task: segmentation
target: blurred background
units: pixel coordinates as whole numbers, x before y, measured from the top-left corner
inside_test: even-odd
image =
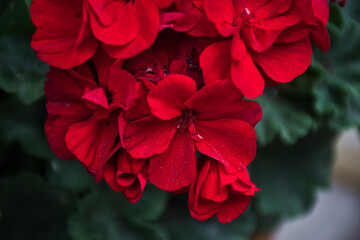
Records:
[[[30,40],[34,30],[29,13],[30,0],[0,0],[0,210],[0,240],[135,240],[139,239],[212,240],[264,240],[268,239],[283,240],[356,240],[360,239],[360,144],[359,140],[360,112],[360,1],[350,0],[344,9],[335,3],[330,4],[331,13],[328,28],[333,46],[327,54],[315,48],[312,64],[307,72],[289,84],[266,89],[266,93],[257,100],[263,108],[264,118],[256,128],[258,139],[258,151],[256,159],[249,166],[252,179],[262,190],[256,194],[248,210],[237,219],[228,224],[222,225],[215,218],[202,222],[192,219],[187,208],[187,196],[170,194],[148,185],[139,204],[129,204],[121,193],[116,193],[102,183],[96,185],[78,161],[64,161],[57,158],[50,150],[43,131],[43,125],[46,118],[45,100],[43,94],[43,85],[48,66],[37,59],[30,46]]]
[[[305,239],[334,240],[346,239],[353,240],[360,239],[360,140],[358,132],[354,128],[341,133],[341,135],[337,138],[335,147],[336,149],[336,156],[334,166],[332,171],[331,188],[317,191],[317,202],[308,214],[287,222],[280,227],[275,234],[274,239],[281,240],[301,240]]]

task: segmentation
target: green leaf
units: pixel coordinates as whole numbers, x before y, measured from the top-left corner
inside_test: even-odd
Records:
[[[30,8],[30,4],[32,3],[32,0],[25,0],[26,5],[27,3],[28,8]]]
[[[0,180],[0,210],[2,213],[0,224],[0,239],[17,240],[21,240],[25,239],[32,240],[50,239],[57,240],[70,240],[70,236],[67,232],[66,222],[63,208],[67,198],[58,194],[57,190],[45,184],[38,176],[27,174],[22,174],[12,178],[5,178]]]
[[[48,181],[54,185],[67,189],[76,194],[81,194],[85,192],[93,190],[95,186],[94,180],[92,176],[88,174],[88,173],[84,167],[79,161],[75,160],[62,160],[54,157],[51,161],[48,171]]]
[[[264,95],[256,99],[262,107],[263,113],[263,119],[258,124],[255,129],[256,130],[259,144],[263,146],[273,141],[276,137],[280,137],[281,140],[288,144],[293,144],[300,138],[307,135],[312,126],[312,119],[309,114],[297,107],[294,101],[289,99],[281,99],[278,95],[277,89],[273,88],[274,89],[267,89]]]
[[[360,97],[360,24],[353,21],[349,21],[340,36],[337,32],[330,31],[332,39],[332,46],[329,52],[326,54],[316,50],[313,64],[320,68],[323,74],[320,79],[315,79],[312,89],[313,95],[315,99],[315,104],[314,109],[321,118],[328,117],[330,125],[338,129],[360,125],[359,115]]]
[[[31,21],[29,9],[29,5],[30,1],[28,0],[1,0],[0,7],[0,19],[1,25],[0,32],[0,36],[7,35],[18,35],[31,36],[35,29]]]
[[[0,110],[1,114],[0,123],[0,140],[5,152],[7,147],[16,142],[20,145],[23,151],[32,156],[45,160],[54,158],[54,156],[50,149],[46,140],[43,128],[45,113],[45,104],[42,102],[28,106],[22,104],[18,99],[9,99],[0,101]]]
[[[278,140],[263,148],[259,148],[256,158],[250,166],[251,175],[257,186],[262,190],[255,195],[255,208],[260,219],[267,217],[273,219],[284,220],[288,218],[297,216],[309,210],[314,201],[316,190],[320,187],[326,187],[329,185],[332,163],[333,143],[335,134],[331,131],[325,130],[311,134],[305,138],[298,141],[298,143],[292,146],[287,146]]]
[[[345,25],[345,21],[342,8],[339,5],[335,4],[330,4],[330,12],[329,21],[327,27],[333,29],[331,30],[336,31],[339,33],[340,33]]]
[[[205,240],[248,240],[255,230],[256,224],[256,219],[254,214],[248,210],[238,218],[234,220],[230,223],[224,224],[219,223],[215,217],[205,221],[199,221],[192,218],[188,209],[186,195],[181,196],[172,196],[172,200],[169,205],[170,206],[162,218],[161,223],[167,231],[170,240],[186,240],[190,239]]]
[[[356,19],[359,23],[360,21],[360,14],[359,16],[360,9],[360,5],[359,1],[354,0],[351,0],[347,1],[347,3],[345,9],[344,7],[345,13],[346,13],[348,17]]]
[[[142,199],[136,204],[130,204],[121,193],[118,193],[108,188],[100,190],[86,197],[78,203],[78,212],[71,216],[68,223],[70,232],[74,240],[113,240],[152,239],[160,240],[166,238],[161,228],[151,221],[159,217],[166,205],[167,197],[167,193],[163,191],[147,186]]]
[[[48,65],[40,61],[30,47],[30,42],[28,38],[14,37],[0,37],[0,88],[9,93],[14,93],[25,103],[30,104],[43,96],[43,84],[45,80],[45,74],[48,70]]]

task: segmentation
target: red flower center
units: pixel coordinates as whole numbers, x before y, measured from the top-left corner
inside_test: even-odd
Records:
[[[245,7],[242,11],[240,9],[238,12],[234,17],[233,24],[233,26],[240,27],[246,22],[251,19],[253,18],[253,17],[249,9]]]
[[[183,130],[188,129],[190,126],[195,128],[194,125],[193,121],[195,118],[193,111],[186,108],[183,112],[183,114],[180,118],[179,122],[177,126],[178,129]]]

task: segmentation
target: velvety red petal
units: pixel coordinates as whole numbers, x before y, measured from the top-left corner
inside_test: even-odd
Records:
[[[224,172],[219,171],[218,164],[221,164],[215,160],[208,158],[207,162],[208,161],[210,161],[210,167],[205,180],[202,186],[200,194],[201,198],[202,198],[214,201],[219,202],[225,201],[228,197],[230,188],[230,186],[220,186],[220,182],[219,180],[224,176],[220,175]],[[233,181],[236,181],[236,176],[229,175],[233,177]]]
[[[150,182],[161,189],[168,191],[175,191],[190,185],[195,180],[197,171],[196,170],[196,158],[194,142],[187,131],[178,130],[172,139],[166,150],[160,154],[154,156],[150,158],[149,167],[147,175]]]
[[[178,120],[176,119],[165,121],[153,116],[151,116],[146,118],[130,122],[126,126],[123,135],[123,142],[127,151],[135,158],[147,158],[155,154],[159,154],[164,152],[168,147],[177,129]]]
[[[136,79],[131,74],[126,71],[122,69],[122,62],[117,62],[111,66],[108,77],[103,78],[99,79],[100,85],[105,87],[111,95],[111,100],[113,104],[118,105],[122,108],[126,110],[131,106],[135,99],[137,84]]]
[[[90,30],[88,18],[85,9],[79,1],[72,2],[67,4],[63,2],[59,3],[57,1],[41,0],[36,0],[31,5],[31,14],[34,24],[38,27],[32,38],[31,46],[41,60],[53,66],[61,68],[68,69],[83,63],[94,55],[98,45]]]
[[[145,166],[148,161],[145,159],[136,159],[132,157],[131,156],[131,155],[124,150],[119,153],[117,164],[117,169],[125,173],[131,173],[138,174]]]
[[[74,124],[70,127],[65,137],[68,149],[75,155],[77,159],[81,161],[86,167],[94,171],[97,171],[103,167],[108,156],[115,144],[116,138],[118,135],[117,119],[114,116],[109,119],[101,119],[91,118],[87,120]]]
[[[215,159],[222,163],[229,173],[237,174],[242,169],[248,165],[255,157],[256,153],[256,133],[253,127],[245,121],[229,119],[220,119],[222,120],[207,121],[195,120],[195,127],[198,138],[195,139],[195,143],[196,149],[202,153]]]
[[[186,106],[196,114],[196,119],[201,120],[233,119],[238,119],[243,120],[249,123],[253,126],[262,118],[262,113],[260,105],[258,103],[250,101],[244,101],[241,92],[236,88],[233,85],[230,81],[218,81],[207,85],[195,94],[186,102]]]
[[[159,9],[160,8],[166,8],[170,6],[173,2],[175,0],[153,0]]]
[[[222,35],[225,36],[231,36],[233,33],[233,31],[228,32],[227,29],[220,28],[219,26],[224,25],[224,23],[228,23],[229,28],[231,28],[231,24],[232,24],[236,15],[233,4],[233,1],[225,0],[205,0],[204,3],[204,7],[206,14],[209,19],[210,20],[215,23],[217,28]]]
[[[322,51],[327,52],[329,51],[330,47],[330,37],[326,27],[326,25],[321,24],[320,23],[318,27],[313,27],[310,29],[311,33],[311,39],[317,47],[319,47]]]
[[[153,114],[161,119],[165,120],[169,120],[182,115],[183,110],[185,110],[185,102],[195,93],[197,88],[196,83],[193,79],[185,75],[173,74],[168,76],[159,82],[157,86],[152,89],[149,93],[147,97],[148,103],[151,110]]]
[[[220,223],[226,223],[230,222],[240,216],[247,208],[251,200],[251,198],[252,197],[239,195],[231,194],[227,200],[222,204],[217,213],[217,217]]]
[[[209,46],[201,53],[200,60],[200,66],[203,72],[205,84],[207,84],[211,82],[220,80],[230,78],[231,73],[230,69],[231,59],[230,51],[231,47],[231,40],[226,40],[228,41],[223,41],[214,43]]]
[[[302,40],[294,43],[285,44],[277,44],[273,45],[270,49],[264,52],[260,53],[252,53],[252,57],[255,62],[261,67],[270,78],[278,82],[285,83],[291,81],[296,77],[304,73],[309,66],[311,62],[312,49],[310,39],[307,37]]]
[[[56,116],[52,115],[49,115],[46,120],[45,125],[45,133],[49,144],[51,149],[58,157],[62,159],[67,160],[75,159],[75,157],[69,150],[66,145],[65,139],[65,135],[70,125],[71,126],[74,122],[74,121]]]
[[[190,19],[191,18],[195,18],[197,23],[196,24],[191,30],[187,31],[187,34],[197,37],[214,37],[218,35],[219,34],[216,28],[214,23],[209,20],[206,15],[202,6],[194,6],[190,12],[188,14]],[[199,5],[199,3],[195,3],[195,5]]]
[[[111,56],[115,58],[121,58],[123,59],[132,57],[149,47],[153,44],[158,34],[160,21],[158,9],[156,5],[152,1],[142,0],[136,0],[134,3],[134,7],[137,15],[142,17],[139,17],[140,27],[138,35],[132,41],[127,44],[119,46],[102,44],[102,48]]]
[[[314,13],[315,16],[319,18],[325,27],[329,20],[329,15],[330,11],[328,1],[326,0],[312,0],[312,6]]]
[[[198,220],[203,221],[209,218],[214,215],[217,211],[218,208],[221,204],[221,202],[215,202],[201,198],[200,195],[201,190],[207,175],[210,168],[210,161],[205,161],[205,162],[200,171],[195,182],[191,185],[189,193],[188,202],[189,209],[192,216],[193,217]]]
[[[237,61],[236,59],[232,59],[231,64],[231,78],[235,86],[240,89],[244,96],[251,99],[256,98],[263,94],[265,85],[265,82],[263,78],[254,63],[249,53],[247,53],[245,60]]]
[[[128,43],[134,39],[138,35],[140,27],[139,17],[134,8],[132,1],[125,3],[115,0],[110,1],[106,1],[102,4],[93,4],[100,1],[100,3],[103,1],[88,0],[90,5],[94,12],[90,11],[90,19],[91,27],[95,37],[104,43],[112,45],[123,45]],[[101,19],[105,17],[110,18],[109,20]]]
[[[117,159],[114,158],[107,162],[104,168],[104,178],[106,182],[113,190],[117,192],[121,192],[124,191],[124,187],[118,184],[117,181]]]
[[[103,88],[97,88],[83,95],[83,99],[100,106],[106,109],[110,108],[109,107],[106,94]]]

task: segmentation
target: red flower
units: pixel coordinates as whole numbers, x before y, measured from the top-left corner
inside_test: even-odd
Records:
[[[191,184],[196,178],[196,159],[195,148],[202,153],[212,157],[223,164],[228,172],[237,173],[254,159],[256,151],[256,134],[253,127],[260,120],[262,115],[260,107],[256,102],[243,102],[241,94],[226,81],[221,81],[208,85],[198,91],[195,81],[189,77],[175,74],[166,77],[150,90],[147,96],[148,107],[143,104],[141,109],[137,106],[137,110],[149,113],[149,107],[153,115],[130,120],[121,135],[125,149],[135,158],[150,158],[147,175],[149,181],[163,190],[176,191]]]
[[[101,177],[103,165],[120,146],[118,139],[118,129],[117,118],[123,109],[128,109],[132,103],[135,92],[136,84],[134,77],[122,69],[120,63],[116,63],[112,65],[96,64],[97,68],[98,81],[94,79],[91,69],[86,65],[82,65],[75,69],[67,71],[55,68],[51,68],[50,72],[46,75],[49,81],[45,83],[45,94],[47,98],[47,110],[49,115],[45,124],[45,131],[50,145],[55,154],[64,159],[72,159],[75,157],[81,161],[92,174]],[[106,59],[102,59],[103,63]]]
[[[60,1],[48,0],[33,0],[30,9],[32,20],[37,29],[31,41],[31,46],[35,51],[38,57],[43,61],[53,66],[61,68],[68,69],[81,64],[93,56],[98,46],[97,41],[93,36],[90,29],[88,17],[83,4],[83,0],[64,0]]]
[[[223,78],[231,78],[235,86],[241,90],[247,98],[256,98],[263,93],[265,83],[263,78],[268,78],[281,83],[289,82],[304,72],[309,66],[311,61],[312,49],[309,36],[310,31],[314,40],[324,50],[328,49],[329,42],[325,26],[328,15],[328,8],[326,0],[308,0],[304,1],[298,0],[253,1],[249,0],[205,0],[205,10],[209,19],[215,23],[218,30],[223,37],[232,37],[232,40],[227,40],[210,45],[202,54],[200,62],[204,75],[205,84]]]
[[[150,0],[137,0],[133,1],[127,0],[86,0],[88,3],[88,9],[90,17],[91,28],[96,38],[102,42],[102,48],[111,56],[115,58],[127,58],[132,57],[149,47],[154,42],[159,31],[159,13],[156,4]]]
[[[243,168],[238,174],[230,174],[227,172],[222,164],[208,157],[203,157],[202,160],[204,163],[198,175],[196,182],[191,185],[188,202],[191,215],[196,219],[202,221],[207,219],[216,214],[219,222],[224,223],[230,222],[242,214],[246,210],[255,191],[259,191],[251,181],[247,169]]]
[[[147,161],[143,159],[135,159],[130,156],[126,151],[121,150],[109,160],[105,166],[104,171],[104,176],[105,180],[108,184],[114,191],[121,192],[124,194],[130,203],[134,203],[138,201],[141,197],[147,181],[146,181],[144,168],[146,167]]]

